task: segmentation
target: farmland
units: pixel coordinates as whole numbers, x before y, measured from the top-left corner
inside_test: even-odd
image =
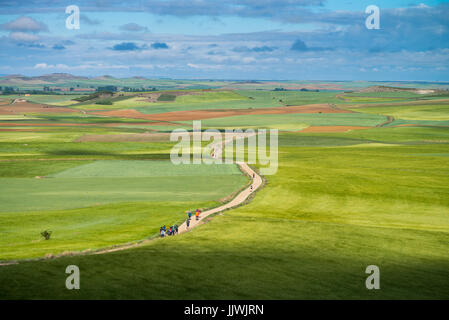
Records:
[[[153,99],[154,92],[130,94],[106,106],[85,101],[77,104],[57,97],[32,101],[80,111],[65,113],[47,108],[52,112],[14,113],[14,117],[0,118],[0,260],[19,263],[0,266],[0,299],[34,298],[59,299],[449,299],[449,199],[449,118],[447,97],[403,91],[395,92],[357,92],[361,83],[320,83],[290,82],[268,83],[184,82],[158,81],[161,99]],[[264,177],[266,183],[247,204],[215,216],[194,230],[166,239],[157,238],[159,226],[182,222],[188,209],[214,207],[228,199],[249,182],[235,165],[173,165],[169,159],[174,142],[167,140],[167,134],[177,128],[192,130],[192,120],[202,119],[202,128],[279,128],[279,162],[277,174]],[[70,264],[78,265],[82,273],[82,290],[64,289],[65,267]],[[381,268],[382,289],[370,291],[365,288],[365,267],[372,264]],[[155,239],[135,248],[98,255],[88,254],[95,250],[144,240]],[[333,87],[326,91],[272,90],[281,87]],[[44,240],[39,234],[45,229],[53,231],[51,240]]]

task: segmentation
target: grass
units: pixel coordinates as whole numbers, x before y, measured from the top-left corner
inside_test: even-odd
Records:
[[[264,96],[258,95],[250,99],[248,95],[245,95],[238,91],[221,91],[219,92],[203,92],[199,94],[183,95],[177,96],[175,102],[165,103],[153,103],[150,105],[137,108],[137,110],[143,113],[148,114],[160,113],[178,111],[201,110],[226,109],[235,109],[258,108],[278,106],[283,105],[276,100],[269,100]]]
[[[412,156],[413,153],[444,153],[448,145],[411,146],[365,148],[357,147],[281,147],[279,169],[277,175],[268,177],[268,184],[250,204],[228,212],[194,231],[171,239],[157,240],[140,248],[98,256],[68,257],[60,259],[0,267],[0,284],[5,287],[0,296],[9,298],[116,299],[281,299],[398,299],[444,299],[449,297],[447,242],[449,238],[448,197],[449,175],[443,174],[449,167],[448,157]],[[65,267],[70,264],[79,265],[82,275],[82,290],[74,292],[63,289]],[[381,272],[381,291],[370,291],[365,288],[365,267],[372,264],[379,265]],[[301,134],[288,134],[290,141],[296,136],[301,140]],[[15,286],[7,286],[12,277]],[[197,271],[206,269],[207,276]]]
[[[286,140],[293,145],[300,145],[309,138],[311,144],[306,145],[311,146],[318,144],[320,146],[346,145],[351,144],[375,142],[398,144],[418,144],[441,143],[449,143],[449,131],[447,128],[431,127],[384,127],[380,129],[376,128],[361,130],[356,130],[340,133],[304,133],[299,136],[293,135],[281,135],[280,142]],[[327,142],[329,139],[332,143]]]
[[[69,256],[0,267],[0,299],[449,299],[449,257],[446,250],[449,239],[449,128],[440,126],[445,120],[398,119],[391,124],[410,123],[421,126],[394,127],[390,126],[336,133],[309,133],[281,132],[279,139],[279,168],[275,175],[267,176],[267,183],[249,204],[223,213],[193,231],[168,239],[157,239],[141,247],[103,255]],[[41,210],[5,211],[0,214],[0,256],[12,258],[38,257],[45,254],[102,247],[150,237],[156,234],[160,225],[182,221],[188,208],[216,205],[219,195],[215,191],[231,192],[247,181],[233,169],[222,175],[212,169],[189,168],[186,175],[170,170],[163,161],[151,162],[153,170],[146,170],[147,161],[134,160],[168,156],[172,143],[69,143],[76,130],[55,128],[48,136],[25,143],[18,137],[0,143],[0,156],[10,161],[0,163],[3,204],[13,206],[11,199],[25,193],[47,193],[47,198],[18,202],[14,205],[47,206]],[[176,101],[138,108],[150,112],[199,109],[265,107],[308,100],[312,103],[334,103],[335,92],[298,93],[248,90],[234,92],[235,101],[225,92],[177,97]],[[203,127],[278,127],[290,130],[305,125],[349,125],[374,126],[385,121],[388,111],[411,113],[410,104],[405,104],[377,115],[370,112],[381,106],[358,108],[354,114],[313,114],[245,116],[203,120]],[[81,272],[81,290],[65,290],[65,268],[71,264],[79,265]],[[381,290],[365,289],[365,267],[373,264],[380,267]],[[123,128],[80,128],[80,134],[140,130],[145,128],[128,124]],[[49,210],[49,207],[77,202],[76,192],[82,197],[78,204],[92,207]],[[427,113],[445,115],[444,103],[442,109],[417,110],[421,117]],[[53,230],[52,239],[44,242],[38,234],[45,229]],[[38,172],[55,177],[46,179],[33,179]],[[224,185],[236,178],[242,181],[227,189]],[[47,158],[48,164],[28,159]],[[373,98],[391,99],[396,97],[373,95]],[[72,158],[86,160],[82,166]],[[103,198],[109,203],[94,205]],[[344,87],[363,84],[341,83]],[[60,135],[61,141],[55,141],[52,135]],[[180,98],[197,100],[180,102]],[[86,196],[85,190],[96,192]],[[405,101],[413,97],[400,96]]]
[[[79,166],[82,162],[84,164],[91,163],[88,161],[12,161],[0,166],[0,178],[33,178],[36,176],[44,176],[63,171],[70,168]]]
[[[100,161],[83,163],[79,161],[55,161],[43,164],[39,162],[37,166],[23,162],[16,163],[0,179],[0,201],[3,205],[0,209],[0,232],[4,235],[0,240],[0,260],[16,258],[38,257],[48,253],[60,253],[66,250],[82,250],[94,247],[99,248],[106,245],[141,239],[143,230],[151,230],[152,234],[156,232],[162,221],[177,211],[178,215],[174,219],[179,221],[184,211],[190,208],[216,205],[219,200],[238,190],[246,181],[235,165],[214,166],[200,165],[191,166],[185,165],[175,166],[166,161],[123,161]],[[55,241],[34,245],[39,239],[39,232],[50,228],[54,233]],[[40,175],[47,173],[47,178],[43,179],[28,178],[39,170],[35,167],[41,169]],[[58,168],[63,170],[55,173]],[[215,188],[209,188],[212,183]],[[173,211],[174,203],[177,209]],[[99,235],[101,240],[96,239]]]
[[[16,213],[1,213],[0,229],[3,235],[0,242],[0,260],[7,259],[41,258],[48,254],[61,254],[65,252],[72,252],[97,249],[135,241],[158,235],[159,226],[166,225],[180,224],[186,216],[185,209],[192,208],[213,206],[215,202],[199,201],[171,201],[170,203],[164,202],[127,202],[67,210],[56,210],[50,211],[46,210]],[[40,234],[44,230],[53,231],[50,240],[46,241]]]
[[[131,97],[131,98],[124,96],[123,100],[113,101],[111,105],[100,105],[95,103],[91,103],[81,104],[74,106],[74,108],[82,110],[111,110],[120,109],[135,108],[141,106],[146,106],[151,103],[147,101],[141,97]]]
[[[160,161],[106,160],[101,160],[75,167],[53,174],[49,177],[62,178],[74,178],[97,177],[147,177],[196,176],[194,177],[205,176],[240,175],[240,172],[236,166],[231,164],[219,165],[215,164],[207,165],[190,165],[186,164],[174,165],[168,161]]]
[[[40,119],[37,117],[33,117],[22,115],[0,115],[0,121],[4,121],[23,120],[33,120]]]
[[[220,118],[208,119],[202,120],[202,125],[205,127],[215,127],[219,128],[228,127],[233,127],[237,128],[241,127],[245,128],[250,127],[266,127],[275,128],[287,125],[287,130],[292,130],[296,124],[298,131],[309,125],[320,126],[374,126],[383,122],[387,119],[385,116],[357,113],[335,113],[333,114],[280,114],[258,115],[254,115],[236,116]]]
[[[157,101],[161,101],[161,102],[165,101],[170,102],[175,101],[176,97],[175,95],[165,94],[161,94],[157,100]]]
[[[60,106],[64,106],[74,104],[78,102],[72,100],[83,96],[83,95],[72,94],[62,95],[64,94],[45,95],[33,94],[29,96],[19,95],[11,95],[3,96],[12,100],[17,98],[24,99],[30,102],[46,104]]]
[[[245,183],[245,179],[239,174],[237,169],[227,166],[185,165],[180,168],[170,163],[165,164],[151,161],[141,161],[135,162],[127,160],[88,163],[79,167],[75,167],[50,175],[44,179],[7,177],[9,178],[0,178],[0,201],[2,205],[0,212],[14,212],[30,210],[55,210],[84,207],[93,205],[134,201],[184,201],[217,200],[232,193]],[[217,184],[214,188],[210,189],[210,184]]]
[[[150,143],[138,142],[105,142],[93,142],[71,143],[73,136],[80,136],[80,134],[73,133],[69,131],[65,134],[59,132],[53,133],[47,133],[46,137],[38,133],[30,136],[31,139],[23,139],[26,135],[21,139],[11,140],[8,142],[0,142],[0,158],[12,160],[37,159],[51,159],[56,158],[59,160],[67,158],[71,159],[76,158],[80,160],[88,160],[92,158],[96,160],[101,159],[132,159],[136,160],[147,159],[170,159],[169,153],[174,143],[162,142],[154,142]],[[28,134],[21,132],[19,134]]]
[[[355,108],[354,111],[372,114],[386,115],[390,115],[400,119],[411,120],[437,120],[449,121],[449,104],[443,105],[442,104],[430,105],[423,104],[423,105],[396,106],[376,107]]]

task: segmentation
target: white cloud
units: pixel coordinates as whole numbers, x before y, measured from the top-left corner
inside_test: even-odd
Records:
[[[37,69],[45,69],[49,66],[45,63],[39,63],[37,64],[32,68]]]
[[[26,17],[22,16],[10,22],[0,25],[0,29],[11,31],[33,32],[48,31],[48,27],[44,24],[37,21],[29,17]]]
[[[221,65],[214,65],[196,64],[188,63],[187,66],[191,68],[198,69],[223,69],[223,66]]]
[[[37,35],[23,32],[11,32],[9,36],[10,39],[16,41],[23,41],[30,42],[37,41],[40,39]]]
[[[44,63],[38,63],[34,65],[33,69],[47,69],[68,70],[76,70],[105,69],[128,69],[131,67],[127,65],[105,65],[101,63],[95,64],[86,64],[71,66],[69,66],[65,64],[60,64],[52,65],[54,64],[49,64],[42,62]]]
[[[38,63],[32,68],[37,69],[56,69],[54,68],[61,69],[70,69],[70,67],[64,64],[49,65],[46,63]]]
[[[423,3],[421,3],[417,5],[416,8],[431,8],[429,6]]]

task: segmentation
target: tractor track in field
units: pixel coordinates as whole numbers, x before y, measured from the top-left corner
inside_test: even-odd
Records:
[[[387,116],[387,120],[384,122],[380,124],[376,125],[376,127],[383,127],[393,122],[396,119],[392,116]]]
[[[251,178],[251,184],[241,191],[229,201],[217,207],[202,212],[198,220],[192,217],[190,220],[190,224],[187,228],[186,220],[178,229],[178,235],[190,231],[194,228],[205,223],[205,219],[210,216],[230,209],[235,208],[241,205],[263,185],[263,179],[259,174],[249,167],[247,163],[243,162],[236,162],[243,174],[245,174]],[[0,261],[0,267],[2,266],[13,265],[25,262],[47,260],[70,256],[93,255],[103,254],[130,249],[142,246],[150,242],[161,238],[157,237],[152,237],[152,238],[139,241],[134,243],[130,243],[92,251],[89,250],[65,253],[48,257],[44,257],[32,259]],[[216,159],[221,156],[225,145],[233,141],[234,138],[216,144],[212,146],[212,157]],[[242,138],[247,138],[252,135],[246,135]]]

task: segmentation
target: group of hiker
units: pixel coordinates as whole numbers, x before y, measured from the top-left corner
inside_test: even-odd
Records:
[[[188,213],[188,219],[186,221],[186,225],[188,229],[190,225],[190,221],[192,216],[192,211],[189,210]],[[197,222],[199,219],[201,211],[200,209],[196,209],[195,211],[195,215]]]
[[[178,234],[178,226],[176,225],[174,225],[170,227],[167,229],[165,225],[160,228],[160,236],[162,237],[169,236],[173,235]],[[187,213],[188,215],[188,219],[187,217],[186,224],[187,228],[189,228],[192,215],[192,211],[190,209]],[[194,212],[195,217],[197,221],[198,221],[200,217],[201,209],[196,209]]]
[[[166,229],[165,225],[160,228],[160,235],[161,237],[165,237],[165,235],[171,236],[172,235],[178,234],[178,226],[174,225]],[[188,229],[190,225],[190,221],[192,217],[192,212],[190,209],[187,213],[188,217],[186,221],[186,226]],[[197,221],[199,220],[201,211],[200,209],[196,209],[194,212],[195,217]],[[250,188],[250,192],[254,191],[253,190],[253,184],[251,184]],[[255,177],[255,173],[253,171],[252,176],[254,182]]]
[[[178,233],[178,226],[176,225],[171,226],[167,229],[165,225],[160,228],[160,235],[161,237],[165,237],[165,235],[169,236],[174,235]]]

